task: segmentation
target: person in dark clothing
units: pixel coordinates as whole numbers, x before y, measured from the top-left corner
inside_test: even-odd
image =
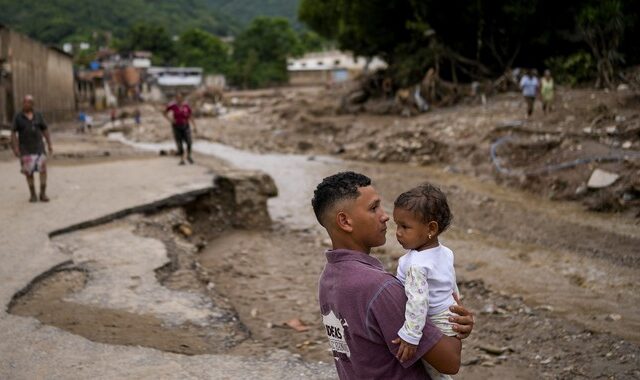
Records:
[[[32,95],[28,95],[24,97],[22,111],[15,116],[13,123],[11,137],[11,146],[15,156],[20,159],[21,167],[21,172],[26,176],[30,192],[30,202],[37,202],[38,198],[36,193],[34,179],[34,172],[40,172],[40,201],[45,202],[49,201],[46,192],[47,171],[46,166],[47,157],[43,139],[46,141],[49,155],[53,154],[51,139],[47,125],[41,113],[35,112],[33,108],[34,103]]]
[[[196,132],[196,125],[194,120],[192,117],[192,111],[188,104],[184,100],[183,94],[179,92],[176,95],[175,101],[168,104],[164,113],[165,118],[172,124],[172,128],[177,148],[178,155],[180,156],[180,165],[184,165],[184,153],[183,142],[186,146],[188,163],[194,164],[191,153],[192,141],[192,137],[190,125],[193,125],[193,131]],[[173,116],[169,116],[170,112]]]

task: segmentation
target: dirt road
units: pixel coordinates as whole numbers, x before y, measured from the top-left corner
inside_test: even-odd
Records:
[[[357,170],[371,176],[384,198],[388,211],[392,199],[403,190],[428,179],[439,185],[449,194],[455,217],[454,227],[442,238],[456,253],[456,270],[470,294],[470,302],[480,313],[479,324],[485,326],[464,350],[472,365],[464,369],[470,378],[485,378],[487,368],[501,362],[500,370],[528,378],[536,378],[536,370],[545,373],[545,377],[598,374],[632,377],[638,363],[639,298],[635,286],[639,271],[640,230],[625,217],[586,212],[577,204],[556,202],[436,167],[421,167],[398,164],[369,164],[319,156],[256,154],[200,140],[193,149],[202,154],[215,154],[238,167],[263,169],[275,179],[281,195],[269,202],[271,214],[282,225],[282,229],[248,238],[243,233],[227,236],[212,243],[202,257],[201,264],[216,273],[216,281],[233,302],[242,319],[259,338],[275,345],[295,344],[302,354],[311,359],[327,359],[321,331],[287,338],[292,332],[272,327],[296,316],[319,325],[315,307],[315,283],[323,261],[321,251],[327,248],[324,235],[316,226],[309,204],[313,189],[321,177],[343,170]],[[375,252],[392,271],[402,251],[390,231],[387,246]],[[486,358],[482,347],[488,344],[515,349],[505,358]],[[135,146],[151,149],[167,149],[168,145],[139,144]],[[565,345],[563,334],[578,340]],[[533,351],[531,343],[542,339]],[[524,369],[535,368],[529,376]],[[255,259],[260,265],[249,265]]]
[[[78,138],[53,134],[59,156],[50,161],[50,204],[28,204],[26,184],[14,159],[6,157],[0,164],[2,198],[0,202],[0,224],[4,232],[0,236],[0,282],[0,299],[3,305],[0,315],[0,379],[51,378],[85,379],[140,378],[199,379],[215,377],[224,378],[330,378],[330,368],[302,362],[287,351],[274,350],[250,357],[219,354],[187,356],[141,346],[153,338],[154,331],[172,330],[165,337],[176,338],[175,330],[162,319],[185,319],[196,321],[213,312],[203,296],[173,290],[159,284],[155,271],[169,261],[166,247],[155,238],[136,235],[130,226],[118,225],[84,231],[84,235],[68,235],[80,250],[66,249],[63,243],[50,241],[48,234],[53,231],[124,210],[160,201],[175,195],[213,186],[213,169],[222,170],[219,161],[209,162],[210,166],[199,165],[179,167],[173,159],[144,156],[125,147],[122,155],[97,157],[96,152],[115,152],[112,145],[102,140],[79,149]],[[132,333],[129,342],[116,344],[113,339],[91,340],[81,336],[83,325],[77,331],[51,321],[65,319],[68,325],[93,323],[84,329],[93,333],[100,331],[110,335],[122,325],[126,332],[143,326],[152,332],[138,341]],[[34,318],[7,313],[7,306],[22,288],[37,303],[50,306],[39,309]],[[84,271],[51,272],[65,262],[73,266],[84,265]],[[35,281],[36,287],[24,288]],[[37,277],[44,273],[44,283]],[[168,344],[167,351],[175,346]]]
[[[185,278],[175,290],[206,294],[203,285],[221,295],[248,330],[251,338],[232,344],[227,354],[184,356],[131,346],[148,342],[95,340],[111,344],[95,343],[63,331],[43,325],[33,319],[2,313],[2,354],[9,359],[0,370],[0,374],[28,376],[38,373],[63,373],[83,368],[84,374],[129,374],[135,361],[144,363],[137,374],[179,373],[187,369],[192,378],[202,378],[211,369],[240,374],[245,363],[256,370],[246,377],[258,379],[260,372],[277,375],[284,368],[293,368],[312,377],[332,366],[317,308],[316,281],[324,263],[322,252],[328,248],[325,234],[317,225],[308,204],[314,187],[324,176],[343,170],[357,170],[370,176],[383,197],[387,212],[396,194],[426,180],[436,183],[448,194],[455,218],[453,227],[442,238],[456,253],[456,268],[465,302],[478,313],[476,332],[464,343],[462,379],[504,378],[636,378],[640,376],[640,295],[636,292],[640,269],[640,228],[626,215],[589,213],[576,203],[561,202],[498,185],[490,178],[455,170],[451,166],[355,162],[317,155],[258,154],[199,139],[194,146],[198,165],[181,170],[171,158],[156,158],[158,150],[169,150],[173,143],[163,141],[164,126],[159,124],[156,134],[137,130],[137,143],[115,134],[110,142],[98,136],[88,136],[83,147],[73,138],[63,153],[51,185],[54,203],[42,205],[46,223],[35,223],[38,212],[23,212],[21,181],[13,163],[0,163],[0,171],[13,180],[3,183],[5,231],[18,229],[20,234],[3,236],[5,270],[0,274],[7,285],[1,295],[7,304],[12,295],[38,274],[70,257],[52,249],[45,234],[54,229],[194,187],[209,169],[221,167],[220,159],[239,168],[263,170],[274,178],[280,194],[269,201],[269,210],[276,224],[264,230],[232,229],[214,236],[198,231],[186,238],[165,222],[174,215],[142,216],[126,226],[115,225],[69,235],[70,242],[99,242],[105,232],[126,246],[156,244],[148,251],[171,257],[175,249],[200,252],[186,263],[198,269],[198,282],[191,281],[189,271],[172,273]],[[402,251],[394,239],[392,222],[386,245],[374,252],[392,272]],[[222,120],[240,145],[257,137],[243,117]],[[156,287],[152,278],[133,273],[124,283],[123,294],[152,284],[163,295],[169,283]],[[89,289],[79,273],[70,279],[63,299],[80,300]],[[201,330],[183,334],[171,329],[165,333],[185,344],[200,345]],[[310,330],[298,333],[281,325],[294,317],[302,320]],[[300,362],[271,350],[279,348],[303,356]],[[150,272],[167,258],[142,261]],[[133,303],[162,317],[164,310],[141,304]],[[36,369],[27,368],[28,359],[41,354]],[[143,320],[150,330],[163,328],[153,319]],[[107,333],[111,324],[125,328],[127,324],[103,319]],[[53,297],[60,282],[54,282],[44,297]],[[23,248],[21,242],[33,234],[38,237]],[[73,261],[88,257],[80,248]],[[123,314],[113,313],[113,319],[129,321]],[[179,353],[181,348],[151,346]],[[118,262],[95,265],[113,269]],[[180,223],[190,222],[187,215],[179,214]],[[116,274],[94,278],[116,279]],[[139,231],[158,227],[156,233]],[[45,351],[33,348],[44,343]],[[198,306],[188,312],[200,313]],[[165,254],[158,241],[164,242]]]

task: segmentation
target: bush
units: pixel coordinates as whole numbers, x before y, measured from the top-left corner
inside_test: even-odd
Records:
[[[545,62],[546,66],[550,69],[557,83],[564,83],[572,86],[594,80],[597,73],[596,64],[591,54],[584,51],[581,51],[568,56],[548,58]]]

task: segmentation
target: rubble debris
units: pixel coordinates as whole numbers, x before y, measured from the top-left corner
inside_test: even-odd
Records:
[[[610,321],[618,321],[622,319],[622,316],[619,314],[618,314],[612,313],[614,314],[609,314],[605,319],[605,320]]]
[[[193,234],[191,227],[185,224],[181,224],[176,227],[177,231],[181,233],[183,236],[188,238],[189,237]]]
[[[298,332],[303,332],[307,331],[311,328],[310,327],[306,325],[303,321],[298,318],[294,318],[284,323],[283,325],[287,326],[293,329]]]
[[[610,186],[618,180],[619,176],[618,174],[609,172],[601,169],[595,169],[592,173],[587,183],[588,188],[596,189],[603,188]]]
[[[505,353],[506,352],[513,352],[514,350],[508,346],[499,347],[494,345],[486,344],[481,344],[477,346],[477,347],[482,350],[493,355],[501,355]]]

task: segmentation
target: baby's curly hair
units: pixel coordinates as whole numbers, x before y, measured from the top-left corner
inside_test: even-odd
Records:
[[[431,221],[436,221],[438,225],[439,233],[444,232],[451,224],[453,217],[448,204],[446,196],[439,188],[429,183],[424,183],[414,188],[399,195],[394,203],[394,207],[410,211],[419,216],[425,224]]]

